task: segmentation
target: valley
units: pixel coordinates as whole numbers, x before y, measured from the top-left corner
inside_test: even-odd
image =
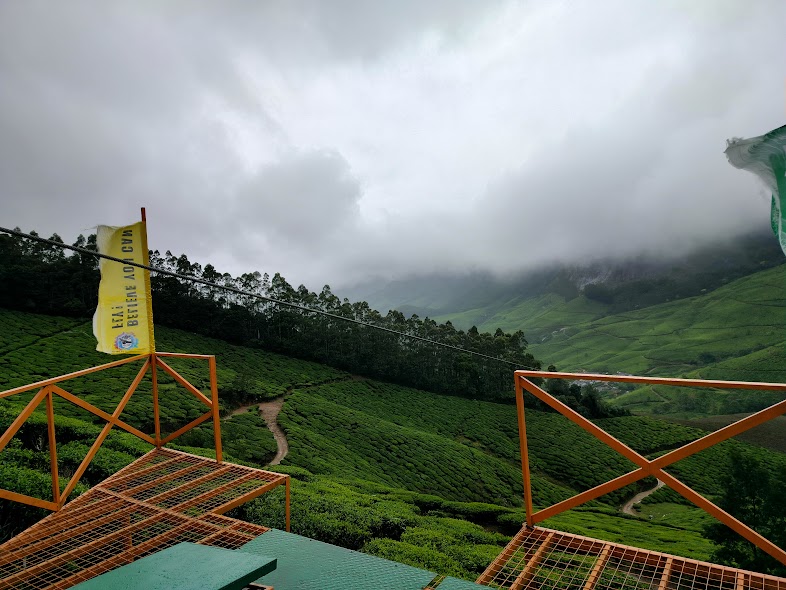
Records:
[[[786,269],[776,245],[767,246],[752,238],[736,243],[736,254],[724,249],[723,254],[696,253],[668,268],[643,262],[581,268],[534,273],[517,283],[505,284],[486,276],[488,289],[483,293],[480,279],[432,279],[407,298],[397,285],[372,295],[387,304],[402,301],[398,309],[417,309],[419,314],[431,311],[436,321],[449,322],[465,331],[475,325],[479,331],[523,330],[529,344],[528,350],[546,366],[553,365],[561,371],[751,381],[786,381]],[[757,411],[781,398],[774,394],[689,390],[650,386],[637,389],[626,387],[605,390],[610,403],[638,414],[667,416],[679,420]],[[469,295],[463,308],[457,300],[465,294]]]

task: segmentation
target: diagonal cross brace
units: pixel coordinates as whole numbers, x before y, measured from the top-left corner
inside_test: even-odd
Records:
[[[523,388],[622,455],[640,468],[537,512],[527,511],[527,524],[531,526],[555,515],[644,478],[649,475],[655,476],[675,491],[725,524],[749,541],[782,563],[786,565],[786,552],[734,517],[711,502],[677,479],[663,470],[667,466],[754,427],[786,412],[786,400],[780,402],[674,450],[654,460],[649,460],[561,402],[527,379],[517,373],[517,395],[521,396],[519,402],[523,409]],[[531,506],[531,489],[526,485],[525,505]],[[522,457],[522,462],[528,462],[528,458]]]

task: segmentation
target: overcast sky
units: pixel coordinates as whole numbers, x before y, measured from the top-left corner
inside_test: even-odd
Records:
[[[674,253],[711,239],[769,226],[769,197],[754,177],[729,166],[723,154],[727,137],[759,135],[785,123],[786,2],[782,0],[594,0],[563,2],[410,1],[104,2],[4,0],[0,3],[0,225],[73,239],[99,224],[120,225],[138,220],[140,206],[147,206],[150,245],[235,274],[247,271],[280,272],[294,284],[340,286],[374,276],[389,278],[415,273],[479,270],[507,273],[556,260],[573,261],[645,251]]]

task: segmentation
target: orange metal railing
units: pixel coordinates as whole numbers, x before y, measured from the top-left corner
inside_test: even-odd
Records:
[[[786,552],[740,521],[671,475],[664,471],[667,466],[763,423],[786,412],[786,400],[780,402],[676,449],[653,460],[649,460],[561,402],[533,383],[530,378],[555,378],[571,380],[600,381],[675,386],[786,392],[786,384],[626,376],[533,371],[520,370],[515,372],[516,397],[526,518],[526,524],[530,526],[648,476],[655,477],[785,565]],[[638,466],[635,470],[541,510],[534,512],[532,497],[523,394],[526,390]]]
[[[52,481],[52,502],[0,488],[0,499],[6,499],[54,511],[61,509],[114,426],[126,431],[156,447],[160,448],[208,419],[213,420],[216,461],[222,463],[222,452],[215,356],[157,352],[131,357],[1,392],[0,399],[39,389],[28,404],[0,437],[0,452],[2,452],[30,416],[42,402],[46,401],[47,425]],[[54,395],[59,397],[103,419],[106,423],[81,463],[62,492],[59,483],[54,414]],[[88,374],[135,362],[143,362],[142,366],[115,409],[111,414],[102,410],[65,390],[59,384]],[[168,436],[161,438],[161,432],[158,393],[157,369],[161,369],[208,407],[208,411]],[[155,435],[151,436],[119,419],[121,414],[149,370],[151,374]],[[190,383],[162,359],[169,357],[207,360],[209,366],[211,398],[207,398],[200,390]]]

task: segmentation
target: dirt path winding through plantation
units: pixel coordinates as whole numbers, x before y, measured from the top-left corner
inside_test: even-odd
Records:
[[[288,442],[285,434],[276,420],[284,402],[284,396],[271,401],[260,403],[258,406],[260,412],[265,421],[268,428],[272,433],[277,443],[277,453],[268,465],[272,466],[277,465],[287,456],[289,449]]]
[[[284,432],[277,422],[277,418],[283,406],[286,397],[295,389],[307,389],[328,383],[332,383],[346,381],[366,381],[366,377],[352,375],[348,377],[337,379],[323,383],[303,386],[289,387],[284,395],[269,401],[260,403],[240,406],[231,412],[228,418],[240,414],[247,412],[251,407],[257,407],[259,413],[264,419],[267,427],[272,433],[277,444],[277,452],[273,459],[266,465],[271,466],[279,465],[287,455],[289,450],[288,441]]]
[[[285,434],[277,422],[277,418],[284,404],[284,395],[270,401],[254,404],[242,406],[232,411],[229,417],[247,412],[250,408],[257,407],[259,413],[264,419],[267,427],[273,435],[277,444],[277,451],[275,457],[267,464],[270,466],[278,465],[287,456],[289,449],[288,442]]]
[[[621,512],[631,515],[637,515],[636,511],[633,508],[634,505],[640,502],[645,498],[659,489],[665,485],[662,481],[658,480],[656,486],[648,490],[642,492],[636,495],[630,500],[621,508]]]

